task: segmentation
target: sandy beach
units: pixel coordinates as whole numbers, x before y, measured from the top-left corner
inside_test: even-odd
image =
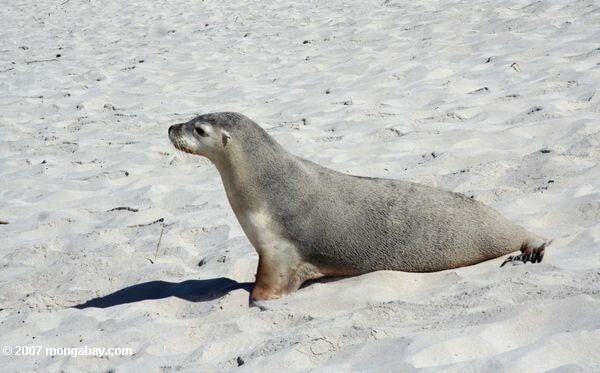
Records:
[[[7,372],[212,372],[234,370],[244,372],[316,371],[323,372],[599,372],[600,364],[600,5],[597,0],[407,2],[388,0],[358,2],[156,1],[43,1],[9,2],[0,7],[0,181],[0,250],[0,370]],[[259,259],[230,208],[218,172],[208,160],[177,152],[167,138],[167,127],[201,113],[239,111],[256,121],[290,152],[330,168],[356,175],[411,180],[474,197],[536,234],[554,239],[542,263],[500,266],[504,257],[463,268],[427,274],[384,271],[307,285],[294,294],[253,307],[247,303]],[[96,356],[89,349],[107,349]]]

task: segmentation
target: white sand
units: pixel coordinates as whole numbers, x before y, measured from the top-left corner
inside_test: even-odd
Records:
[[[1,356],[1,371],[219,371],[240,366],[245,371],[414,371],[600,371],[600,5],[597,0],[503,1],[414,1],[326,2],[172,1],[167,4],[148,1],[47,1],[4,2],[0,12],[0,218],[11,224],[0,226],[0,345],[56,347],[131,347],[132,356]],[[542,264],[499,267],[501,259],[466,268],[430,274],[383,272],[311,285],[290,296],[264,304],[264,309],[248,308],[248,283],[253,282],[257,257],[229,208],[218,174],[207,161],[177,154],[167,140],[167,127],[201,112],[240,111],[259,122],[290,151],[331,168],[361,175],[409,179],[474,196],[535,233],[555,239]],[[164,233],[155,259],[162,223],[140,226],[164,217]],[[88,304],[105,307],[70,308],[98,297]],[[121,206],[140,211],[106,211]]]

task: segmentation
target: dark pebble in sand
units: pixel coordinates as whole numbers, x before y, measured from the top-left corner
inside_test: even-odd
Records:
[[[526,113],[529,115],[530,115],[537,112],[541,111],[544,109],[540,106],[536,106],[532,108]]]
[[[218,261],[216,262],[224,263],[229,261],[229,258],[226,256],[222,256],[216,260]]]

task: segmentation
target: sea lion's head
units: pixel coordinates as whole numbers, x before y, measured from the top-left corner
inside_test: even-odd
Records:
[[[212,161],[217,166],[231,163],[233,161],[243,159],[248,160],[253,157],[261,158],[267,153],[280,153],[284,151],[274,139],[256,123],[242,114],[230,112],[203,114],[187,122],[173,125],[168,130],[170,140],[177,149],[187,153],[203,156]]]
[[[203,156],[212,159],[223,153],[223,148],[227,147],[229,139],[231,138],[230,131],[232,127],[232,121],[235,122],[239,114],[229,113],[216,113],[214,114],[207,114],[199,116],[187,122],[177,124],[170,126],[168,132],[170,140],[177,149],[187,153]],[[233,117],[227,114],[235,115]]]

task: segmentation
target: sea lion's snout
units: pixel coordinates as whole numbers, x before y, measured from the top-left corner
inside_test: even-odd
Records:
[[[168,136],[172,143],[176,145],[181,142],[184,136],[184,132],[183,131],[185,123],[179,123],[177,124],[171,125],[168,129]]]
[[[178,134],[178,131],[181,131],[182,128],[185,123],[180,123],[172,125],[168,128],[168,132],[169,138]]]
[[[187,153],[196,154],[192,150],[193,147],[186,136],[183,130],[185,123],[181,123],[172,125],[168,129],[168,135],[169,139],[176,149]]]
[[[221,142],[221,137],[216,136],[215,130],[210,123],[195,120],[188,122],[180,123],[172,125],[168,128],[168,136],[172,144],[179,150],[188,153],[207,157],[216,150]],[[218,133],[226,133],[222,136],[228,135],[224,130]],[[222,141],[225,145],[225,136]]]

